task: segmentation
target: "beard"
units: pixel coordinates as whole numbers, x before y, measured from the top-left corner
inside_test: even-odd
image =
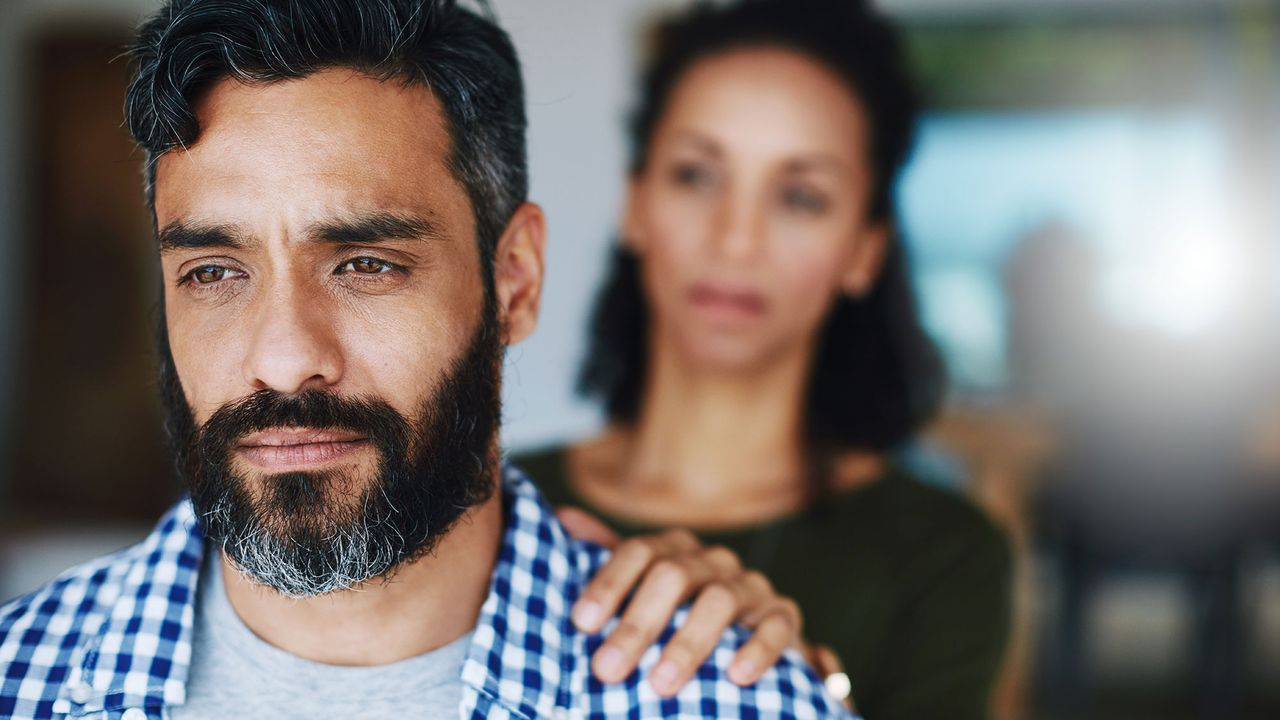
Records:
[[[160,380],[170,442],[206,537],[217,544],[243,575],[290,598],[311,597],[351,588],[377,577],[389,579],[397,568],[429,553],[466,511],[492,497],[497,461],[495,440],[501,413],[499,376],[502,348],[494,303],[487,299],[481,323],[464,352],[419,407],[415,417],[408,419],[377,397],[346,398],[322,389],[288,395],[265,389],[220,408],[200,427],[186,401],[162,325]],[[367,438],[377,455],[377,470],[369,481],[343,471],[291,472],[245,477],[233,467],[232,452],[247,434],[286,426],[317,428],[351,433]]]

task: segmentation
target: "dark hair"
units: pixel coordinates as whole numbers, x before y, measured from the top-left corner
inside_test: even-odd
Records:
[[[526,122],[519,62],[508,36],[497,26],[483,1],[480,14],[459,7],[454,0],[170,0],[141,27],[131,53],[135,69],[126,100],[126,123],[134,139],[147,150],[146,193],[154,215],[155,160],[166,151],[195,142],[200,130],[192,107],[198,96],[221,78],[229,77],[252,84],[304,77],[326,68],[347,67],[380,79],[427,86],[445,108],[452,145],[447,165],[469,195],[475,218],[482,268],[490,268],[495,244],[514,210],[527,197]]]
[[[892,223],[896,214],[893,198],[894,184],[913,144],[919,105],[895,30],[860,0],[741,0],[730,5],[702,3],[657,25],[651,59],[642,77],[640,101],[631,123],[631,172],[643,172],[653,132],[681,78],[699,59],[743,47],[780,47],[804,54],[836,72],[860,101],[869,120],[872,182],[870,219]],[[874,286],[860,299],[841,296],[826,319],[808,388],[806,426],[811,461],[844,448],[887,450],[904,442],[937,411],[945,388],[941,358],[920,324],[902,247],[893,241]],[[648,311],[639,276],[640,258],[619,246],[594,311],[588,352],[579,377],[580,393],[603,398],[609,418],[619,423],[637,419],[643,395],[648,361]]]

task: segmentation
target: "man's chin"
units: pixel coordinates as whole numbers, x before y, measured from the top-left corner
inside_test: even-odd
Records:
[[[375,578],[390,576],[407,557],[405,547],[384,535],[375,525],[360,520],[341,522],[331,510],[316,516],[303,511],[286,513],[274,512],[269,516],[259,516],[252,519],[248,526],[222,540],[222,550],[240,573],[254,583],[293,598],[312,597],[352,589]],[[359,514],[357,507],[348,517]]]
[[[376,466],[341,466],[332,468],[280,471],[268,471],[236,461],[232,466],[234,482],[246,496],[250,498],[258,513],[275,515],[300,514],[328,517],[347,517],[360,509],[364,497],[379,480]]]

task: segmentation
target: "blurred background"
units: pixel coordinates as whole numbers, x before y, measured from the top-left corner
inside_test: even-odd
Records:
[[[944,351],[953,383],[948,410],[903,460],[978,502],[1010,532],[1020,550],[1017,625],[996,704],[997,718],[1280,718],[1280,166],[1280,3],[1276,0],[881,0],[906,33],[930,109],[899,192],[914,276],[928,327]],[[5,0],[0,30],[0,253],[15,269],[0,282],[0,602],[31,589],[73,563],[135,541],[179,493],[159,431],[150,330],[156,285],[149,223],[140,192],[139,158],[120,123],[127,64],[118,57],[154,0]],[[600,414],[572,394],[590,304],[601,277],[622,189],[623,132],[642,27],[676,0],[499,0],[495,6],[522,53],[528,85],[532,194],[550,216],[549,269],[542,322],[534,338],[508,352],[504,438],[507,448],[525,448],[591,433]]]

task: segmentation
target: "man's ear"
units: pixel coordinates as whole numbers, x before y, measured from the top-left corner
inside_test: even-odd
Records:
[[[880,222],[865,228],[856,239],[852,255],[841,279],[841,288],[844,294],[856,298],[864,296],[869,292],[878,276],[889,245],[892,228],[888,222]]]
[[[494,258],[494,279],[504,343],[508,345],[518,343],[530,335],[536,326],[539,312],[544,270],[546,224],[544,213],[538,205],[526,202],[516,209],[497,245]]]

